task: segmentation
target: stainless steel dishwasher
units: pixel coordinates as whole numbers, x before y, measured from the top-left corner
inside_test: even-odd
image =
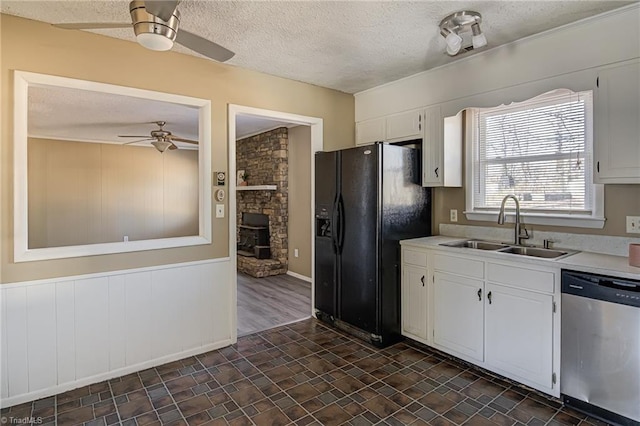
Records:
[[[561,393],[565,404],[611,423],[623,425],[640,425],[640,280],[623,279],[606,276],[563,270],[562,275],[561,380]]]

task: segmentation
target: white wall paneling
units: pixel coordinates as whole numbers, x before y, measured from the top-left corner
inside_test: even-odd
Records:
[[[13,288],[7,289],[4,295],[6,306],[7,349],[8,374],[6,379],[8,383],[9,396],[16,394],[23,394],[28,392],[29,377],[28,366],[27,337],[27,309],[26,288]]]
[[[29,378],[28,389],[36,389],[47,388],[55,385],[57,381],[56,372],[56,328],[55,321],[50,320],[56,316],[55,297],[55,285],[35,285],[26,287],[27,313],[27,347]]]
[[[5,284],[0,287],[1,359],[0,391],[2,408],[40,398],[228,345],[232,343],[230,260],[226,258],[157,267],[20,283]]]

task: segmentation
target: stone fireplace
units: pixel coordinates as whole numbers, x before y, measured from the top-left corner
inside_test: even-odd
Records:
[[[237,170],[245,170],[247,186],[238,187],[237,196],[237,239],[238,245],[253,241],[247,240],[247,236],[254,231],[247,227],[268,227],[268,258],[260,258],[246,255],[252,253],[264,256],[266,251],[264,246],[245,250],[237,255],[237,266],[239,271],[255,277],[263,277],[287,273],[288,267],[288,238],[287,234],[288,218],[288,137],[287,128],[284,127],[236,141]],[[250,221],[258,217],[254,215],[264,215],[269,221],[248,225],[243,223],[248,217]],[[264,189],[264,185],[275,185],[275,189]],[[245,244],[243,248],[250,248]]]

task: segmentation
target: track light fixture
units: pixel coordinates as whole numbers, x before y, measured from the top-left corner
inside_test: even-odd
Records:
[[[449,15],[442,20],[439,25],[440,33],[445,39],[447,45],[446,50],[450,56],[454,56],[461,51],[463,39],[460,33],[472,31],[472,48],[475,49],[485,46],[487,43],[486,37],[479,26],[482,21],[482,17],[480,13],[472,11],[460,11]],[[471,50],[470,46],[464,50]]]

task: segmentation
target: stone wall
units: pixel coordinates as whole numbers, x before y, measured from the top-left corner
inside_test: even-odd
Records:
[[[288,139],[287,128],[284,127],[236,141],[236,159],[237,170],[244,170],[248,176],[246,180],[249,186],[258,185],[276,185],[277,190],[259,190],[237,191],[237,225],[241,224],[242,212],[268,214],[269,220],[271,259],[257,259],[238,256],[238,270],[256,277],[283,274],[287,272],[288,258]]]

